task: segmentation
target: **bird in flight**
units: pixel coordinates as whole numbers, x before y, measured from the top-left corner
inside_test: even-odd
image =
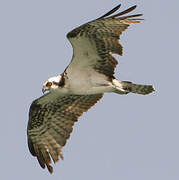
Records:
[[[63,159],[62,149],[70,135],[72,131],[74,123],[78,120],[79,117],[102,98],[104,93],[111,92],[119,94],[124,94],[133,93],[145,95],[153,92],[154,90],[153,85],[145,85],[137,84],[127,81],[120,81],[114,77],[114,70],[118,62],[111,54],[117,54],[122,56],[123,48],[120,42],[120,36],[124,30],[126,30],[130,24],[139,23],[142,19],[138,18],[143,14],[125,15],[135,9],[137,7],[133,6],[121,12],[114,13],[119,9],[121,5],[119,5],[110,11],[98,18],[76,28],[67,34],[68,39],[72,45],[73,49],[73,56],[71,61],[63,73],[57,76],[49,78],[43,85],[42,91],[47,93],[32,102],[29,112],[29,118],[27,130],[28,144],[29,149],[32,155],[36,157],[42,169],[46,167],[51,174],[53,172],[53,168],[51,164],[51,159],[55,164],[60,158]]]

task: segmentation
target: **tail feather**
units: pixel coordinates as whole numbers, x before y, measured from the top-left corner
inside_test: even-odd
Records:
[[[122,87],[126,92],[130,92],[133,93],[146,95],[151,93],[156,90],[154,88],[152,85],[145,85],[135,84],[131,82],[125,81],[120,82],[122,83]]]

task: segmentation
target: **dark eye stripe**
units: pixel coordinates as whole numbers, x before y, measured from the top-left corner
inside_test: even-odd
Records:
[[[58,86],[59,84],[60,83],[54,82],[53,83],[53,84]]]

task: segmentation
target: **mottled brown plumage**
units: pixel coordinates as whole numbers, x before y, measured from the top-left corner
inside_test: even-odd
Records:
[[[47,167],[50,173],[52,173],[53,169],[51,165],[51,157],[55,164],[59,159],[59,155],[63,160],[63,156],[61,152],[62,148],[66,143],[66,141],[69,137],[71,132],[72,132],[72,128],[74,124],[77,120],[79,116],[81,116],[83,112],[85,112],[99,100],[102,98],[103,94],[89,95],[69,95],[61,96],[57,97],[50,93],[45,95],[43,95],[47,98],[44,102],[43,96],[32,103],[29,114],[28,131],[28,144],[30,151],[32,155],[37,157],[38,160],[41,167],[43,168]]]

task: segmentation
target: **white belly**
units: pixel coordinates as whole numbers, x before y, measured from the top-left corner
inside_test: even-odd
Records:
[[[107,92],[111,92],[113,89],[112,83],[108,81],[106,76],[95,71],[88,71],[83,68],[83,69],[74,72],[72,77],[69,76],[67,81],[66,82],[70,92],[74,94],[84,95],[87,94],[95,94]]]

